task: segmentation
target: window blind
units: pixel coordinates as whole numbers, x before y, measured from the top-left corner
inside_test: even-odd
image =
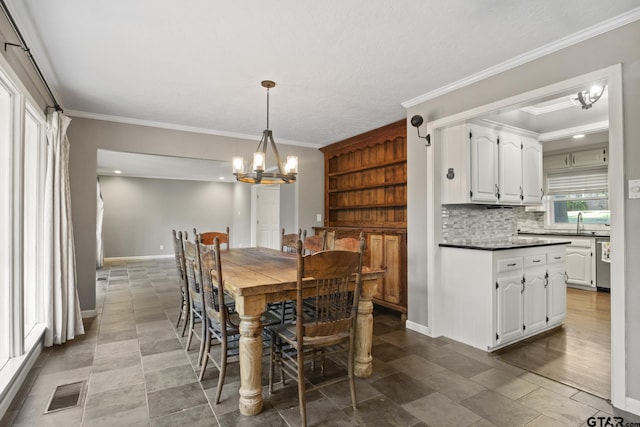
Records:
[[[608,171],[605,169],[597,169],[599,170],[578,171],[559,174],[547,175],[547,195],[553,195],[581,194],[590,193],[608,193]]]

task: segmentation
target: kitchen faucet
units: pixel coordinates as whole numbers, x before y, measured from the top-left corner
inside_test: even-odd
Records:
[[[580,233],[580,226],[583,221],[583,214],[581,210],[578,214],[577,219],[576,235]]]

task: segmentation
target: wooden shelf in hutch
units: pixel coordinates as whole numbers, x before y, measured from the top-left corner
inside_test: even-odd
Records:
[[[381,268],[386,271],[385,278],[380,280],[374,302],[401,312],[405,320],[407,309],[407,286],[406,281],[407,259],[406,253],[407,199],[407,170],[406,137],[407,125],[405,119],[321,148],[325,156],[325,227],[315,228],[316,232],[328,231],[330,240],[341,237],[357,237],[362,230],[367,237],[365,263],[372,268]]]

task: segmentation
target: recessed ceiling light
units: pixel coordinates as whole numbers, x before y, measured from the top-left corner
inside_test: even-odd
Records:
[[[219,178],[220,180],[224,180],[226,178],[224,176],[220,176]]]
[[[117,174],[121,174],[122,173],[121,170],[114,170],[114,173]]]
[[[573,138],[576,139],[584,138],[586,136],[583,134],[576,134],[578,135],[573,135]]]

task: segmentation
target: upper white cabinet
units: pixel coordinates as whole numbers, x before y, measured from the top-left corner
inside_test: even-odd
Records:
[[[542,146],[536,139],[511,131],[467,123],[441,130],[443,175],[442,179],[441,194],[443,204],[456,204],[473,203],[515,205],[525,204],[530,205],[538,205],[542,203],[543,190],[542,157]]]
[[[471,155],[471,191],[470,196],[472,201],[497,203],[499,195],[497,181],[498,173],[498,162],[497,149],[498,135],[492,130],[487,128],[476,126],[469,126],[469,140]]]
[[[530,138],[523,138],[522,153],[522,203],[532,205],[541,204],[544,196],[543,181],[543,159],[542,144],[537,140]]]
[[[603,166],[608,164],[608,152],[606,147],[584,150],[566,153],[549,155],[544,157],[544,170],[551,171],[585,167]]]

